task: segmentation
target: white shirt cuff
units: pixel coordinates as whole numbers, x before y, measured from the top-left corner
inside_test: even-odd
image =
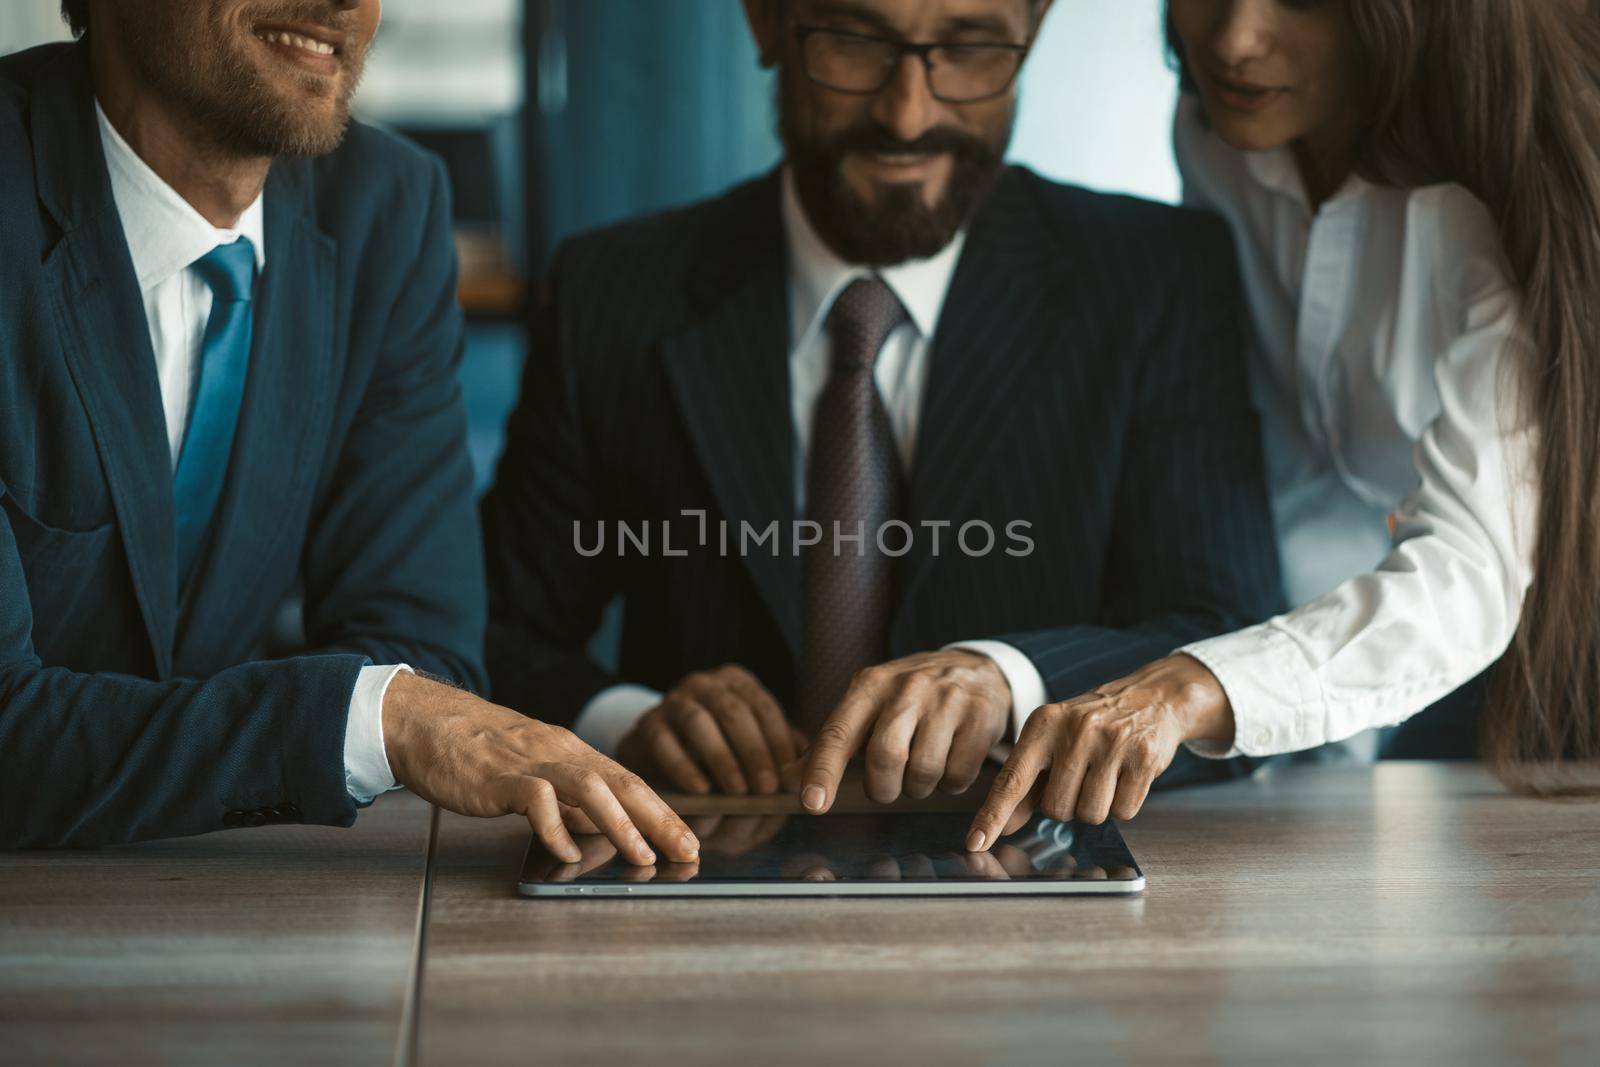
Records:
[[[382,725],[382,708],[388,687],[401,670],[412,674],[410,666],[402,664],[389,666],[368,666],[361,669],[353,692],[347,717],[344,751],[345,782],[348,793],[357,804],[369,804],[377,795],[398,788],[387,758]]]
[[[1011,718],[1012,729],[1007,741],[1013,742],[1018,738],[1029,716],[1039,707],[1047,702],[1048,696],[1042,676],[1029,657],[1013,646],[1003,642],[991,640],[958,642],[945,646],[945,650],[964,650],[985,656],[995,663],[1008,683],[1012,697]]]
[[[1294,642],[1267,623],[1186,646],[1178,650],[1204,664],[1217,678],[1229,698],[1235,724],[1233,745],[1199,741],[1185,744],[1194,755],[1210,759],[1226,759],[1241,755],[1264,757],[1311,748],[1330,740],[1322,727],[1321,696],[1311,668]]]
[[[621,684],[603,690],[588,701],[578,715],[573,731],[580,739],[604,755],[614,757],[623,739],[646,712],[660,703],[663,698],[661,693],[648,687],[632,684]]]

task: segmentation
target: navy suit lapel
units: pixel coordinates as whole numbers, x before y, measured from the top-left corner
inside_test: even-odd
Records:
[[[184,601],[178,653],[179,662],[204,661],[212,643],[231,640],[225,621],[242,598],[248,598],[280,539],[288,533],[277,517],[296,512],[295,501],[311,487],[320,468],[318,427],[324,426],[333,390],[329,382],[333,359],[336,242],[315,225],[307,162],[280,159],[269,175],[264,199],[266,265],[257,286],[250,363],[236,437],[208,548],[202,553]]]
[[[84,45],[79,45],[37,86],[32,104],[37,186],[46,207],[61,227],[63,237],[42,266],[53,301],[68,365],[87,412],[108,483],[139,606],[152,646],[157,674],[171,675],[177,587],[171,460],[148,326],[126,241],[112,195],[98,131]]]
[[[909,518],[915,528],[922,520],[953,523],[940,545],[942,554],[969,513],[979,488],[999,473],[987,470],[987,456],[1014,412],[1027,402],[1028,369],[1047,354],[1041,350],[1061,342],[1049,325],[1067,315],[1059,306],[1075,299],[1074,293],[1057,291],[1063,265],[1051,262],[1051,242],[1039,238],[1043,225],[1016,173],[1008,171],[975,217],[952,282],[931,350],[913,465]],[[901,605],[904,610],[932,568],[931,538],[919,534],[903,571]],[[911,623],[903,609],[895,628]]]
[[[790,408],[787,272],[776,174],[739,193],[706,253],[702,273],[691,282],[703,316],[693,327],[665,342],[665,364],[685,426],[729,528],[729,544],[737,544],[741,522],[748,522],[759,536],[775,520],[780,524],[776,557],[770,543],[743,555],[743,563],[796,655],[800,644],[800,567],[791,551],[794,504],[794,445]]]

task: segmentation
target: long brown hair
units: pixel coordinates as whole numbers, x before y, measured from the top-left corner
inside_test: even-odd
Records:
[[[1514,368],[1525,413],[1536,421],[1540,437],[1535,575],[1514,640],[1494,673],[1479,733],[1483,755],[1503,780],[1518,790],[1543,795],[1600,795],[1600,527],[1600,30],[1586,0],[1346,0],[1363,59],[1366,110],[1357,168],[1367,177],[1400,185],[1458,182],[1489,207],[1521,294],[1523,333]],[[1168,43],[1182,70],[1182,51],[1168,17]]]

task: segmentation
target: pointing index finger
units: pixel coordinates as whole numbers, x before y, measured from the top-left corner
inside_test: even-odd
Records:
[[[839,706],[819,729],[810,751],[803,778],[801,801],[804,808],[813,814],[824,814],[832,805],[846,766],[860,745],[877,704],[876,688],[869,682],[859,681],[853,685]]]
[[[987,798],[974,819],[966,845],[970,852],[981,852],[992,846],[1002,835],[1012,815],[1028,795],[1045,766],[1045,746],[1036,734],[1030,737],[1026,731],[998,775]]]

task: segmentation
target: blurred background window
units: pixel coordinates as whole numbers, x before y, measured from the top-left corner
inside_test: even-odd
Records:
[[[704,198],[776,164],[773,76],[760,68],[737,0],[384,0],[384,19],[355,108],[360,118],[395,129],[443,156],[450,171],[462,268],[461,298],[471,326],[462,376],[471,419],[473,460],[486,485],[516,391],[523,356],[522,311],[528,286],[560,239],[597,226]],[[1162,50],[1161,0],[1057,0],[1021,82],[1021,103],[1011,158],[1055,179],[1170,201],[1179,195],[1169,132],[1175,84]],[[67,36],[56,0],[0,0],[0,54]]]

